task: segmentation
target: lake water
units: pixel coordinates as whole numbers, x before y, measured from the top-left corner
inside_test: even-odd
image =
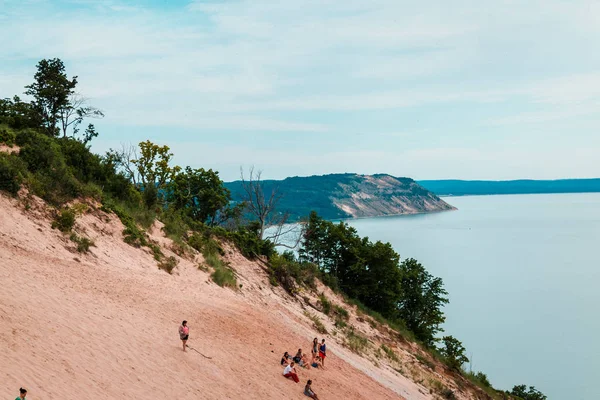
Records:
[[[473,371],[484,371],[495,387],[509,389],[516,384],[534,385],[551,399],[585,400],[600,399],[600,341],[597,336],[600,329],[600,194],[560,194],[556,195],[535,195],[456,197],[446,198],[458,211],[421,215],[354,220],[349,222],[360,234],[373,240],[390,241],[403,258],[417,258],[432,274],[443,278],[450,300],[445,309],[446,317],[445,331],[462,341],[472,362]]]

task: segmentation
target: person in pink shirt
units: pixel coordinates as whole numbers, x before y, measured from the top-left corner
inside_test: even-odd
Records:
[[[187,322],[188,321],[184,320],[179,328],[179,332],[180,338],[182,340],[183,348],[184,353],[186,350],[186,343],[189,338],[189,327],[187,326]]]

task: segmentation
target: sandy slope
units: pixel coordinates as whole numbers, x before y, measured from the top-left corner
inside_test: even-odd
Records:
[[[396,399],[401,398],[420,399],[429,398],[421,387],[396,374],[375,372],[371,363],[331,343],[327,371],[300,371],[301,385],[282,377],[278,360],[284,350],[293,351],[300,347],[309,350],[311,339],[315,334],[297,304],[270,287],[259,265],[248,261],[236,254],[230,254],[243,285],[240,291],[220,288],[210,281],[208,274],[197,269],[196,262],[181,260],[173,276],[159,270],[150,253],[124,244],[121,236],[122,226],[115,216],[97,212],[80,216],[76,229],[94,239],[96,245],[87,256],[72,251],[72,243],[58,231],[51,229],[44,207],[35,200],[28,212],[17,201],[0,195],[0,376],[0,398],[14,398],[19,387],[28,387],[30,399],[108,399],[127,398],[150,399],[269,399],[276,398],[303,399],[303,385],[309,377],[321,399]],[[191,325],[190,345],[213,357],[210,361],[193,352],[182,353],[176,329],[183,318]]]

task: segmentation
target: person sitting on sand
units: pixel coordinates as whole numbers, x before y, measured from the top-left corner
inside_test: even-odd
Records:
[[[295,365],[294,361],[293,361],[284,369],[283,376],[287,378],[291,378],[297,383],[299,383],[299,379],[294,365]]]
[[[287,351],[286,351],[282,357],[280,363],[282,365],[286,364],[286,366],[289,362],[289,360],[291,357]]]
[[[304,390],[304,394],[309,397],[315,400],[318,400],[318,396],[313,392],[311,387],[312,383],[312,380],[308,380]]]
[[[179,328],[179,333],[181,341],[182,339],[183,349],[184,353],[186,350],[186,345],[187,341],[189,338],[189,327],[187,326],[187,322],[188,321],[184,320]]]
[[[300,366],[304,368],[309,369],[311,368],[311,363],[308,362],[308,360],[307,356],[303,354],[299,363]]]
[[[313,340],[312,350],[311,351],[312,355],[311,362],[314,362],[315,359],[318,355],[318,339],[315,337]]]
[[[27,390],[23,388],[19,388],[20,394],[15,400],[25,400],[26,398]]]
[[[296,363],[300,363],[300,362],[302,359],[302,349],[298,349],[298,351],[294,357],[293,359]]]
[[[319,356],[322,360],[322,363],[324,367],[324,361],[326,357],[326,348],[325,339],[322,339],[322,343],[319,348]]]
[[[313,362],[311,364],[312,367],[315,368],[319,368],[324,369],[324,367],[322,363],[322,360],[318,355]]]

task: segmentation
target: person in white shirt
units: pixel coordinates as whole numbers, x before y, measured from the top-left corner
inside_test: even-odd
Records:
[[[296,383],[299,383],[299,378],[296,371],[295,366],[295,362],[292,361],[288,366],[286,366],[283,372],[284,377],[293,379]]]

